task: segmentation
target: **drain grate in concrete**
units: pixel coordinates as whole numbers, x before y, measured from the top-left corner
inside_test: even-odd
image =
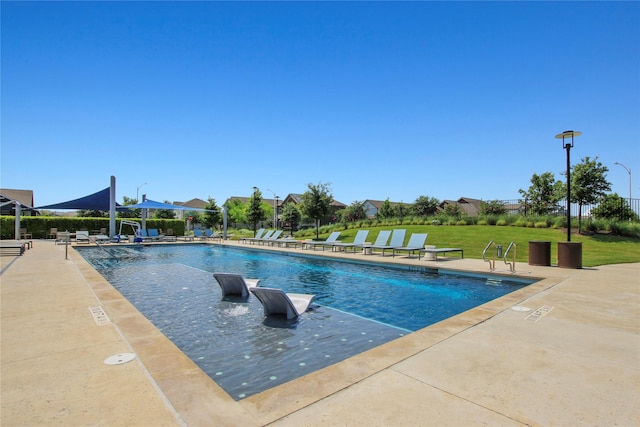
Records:
[[[101,306],[96,306],[92,307],[88,307],[94,319],[95,323],[99,326],[109,325],[110,324],[110,320],[109,319],[104,311]]]
[[[533,321],[537,321],[542,317],[551,311],[554,307],[555,306],[543,305],[525,318],[526,320]]]

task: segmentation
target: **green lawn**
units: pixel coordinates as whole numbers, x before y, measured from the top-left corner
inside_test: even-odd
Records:
[[[381,229],[402,228],[407,230],[405,244],[412,233],[428,233],[426,244],[441,247],[456,247],[464,249],[465,258],[472,258],[481,259],[483,250],[492,239],[497,244],[502,244],[505,250],[511,241],[516,243],[517,262],[528,262],[529,241],[534,240],[551,241],[551,265],[557,265],[557,242],[566,240],[566,231],[542,228],[530,228],[507,226],[461,226],[405,225],[392,227],[366,228],[370,230],[367,241],[373,242]],[[640,239],[597,234],[588,236],[574,234],[570,240],[583,243],[583,266],[588,267],[609,264],[640,262]],[[358,229],[349,229],[341,232],[340,240],[347,242],[352,241]],[[321,239],[327,237],[328,233],[320,236]]]

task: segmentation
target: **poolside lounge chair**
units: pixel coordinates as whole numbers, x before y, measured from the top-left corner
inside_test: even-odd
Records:
[[[392,251],[392,256],[395,256],[395,252],[407,252],[410,257],[414,252],[418,251],[418,257],[420,257],[420,250],[424,249],[424,245],[428,235],[427,233],[413,233],[410,238],[406,246],[393,248]]]
[[[212,273],[219,285],[220,285],[223,297],[227,295],[239,295],[246,299],[250,294],[250,289],[258,285],[259,279],[245,279],[241,274],[227,273]]]
[[[76,242],[77,244],[84,243],[90,243],[89,236],[89,231],[87,230],[76,231]]]
[[[292,319],[298,317],[308,309],[315,296],[310,294],[304,294],[286,293],[280,289],[255,287],[249,290],[256,296],[263,306],[265,316],[273,314],[282,314],[286,315],[287,319]]]
[[[52,227],[48,233],[47,232],[46,238],[49,239],[55,239],[58,231],[57,228]]]
[[[392,250],[395,248],[403,247],[404,243],[404,239],[406,234],[406,229],[394,229],[391,236],[391,239],[388,245],[375,245],[375,244],[371,246],[371,253],[373,254],[375,249],[379,249],[382,250],[382,255],[383,257],[386,250]]]
[[[21,228],[19,229],[20,235],[20,239],[32,239],[32,234],[28,232],[26,228]]]
[[[243,240],[252,244],[255,242],[269,238],[275,231],[276,230],[267,230],[262,237],[247,238]]]
[[[147,230],[148,236],[150,239],[156,241],[160,241],[164,240],[164,235],[159,234],[158,229],[152,228],[151,228]]]
[[[345,253],[348,247],[352,247],[364,244],[368,235],[369,230],[359,230],[354,238],[353,242],[350,243],[336,242],[332,244],[332,250],[339,250],[339,248],[344,248]],[[355,248],[354,251],[355,253]]]
[[[201,229],[194,229],[194,237],[199,239],[202,240],[206,240],[206,237]]]
[[[268,243],[272,246],[280,236],[282,234],[283,230],[276,230],[275,232],[271,234],[268,238],[257,239],[256,242],[263,243],[261,244]]]
[[[252,239],[259,238],[263,237],[265,230],[264,228],[260,228],[260,229],[256,231],[255,236],[246,238],[241,238],[240,240],[244,243],[246,243],[246,241]]]
[[[375,247],[379,247],[386,246],[390,236],[392,232],[391,230],[381,230],[378,235],[373,245],[369,244],[355,244],[352,246],[355,254],[356,248],[362,249],[364,253],[371,253],[371,248],[375,246]]]
[[[328,246],[330,247],[339,240],[337,240],[341,233],[340,231],[336,231],[331,233],[328,238],[324,241],[306,241],[303,245],[303,249],[311,247],[315,250],[315,246],[321,246],[323,249]]]

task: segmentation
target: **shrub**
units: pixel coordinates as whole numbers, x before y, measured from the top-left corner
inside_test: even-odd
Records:
[[[477,222],[477,225],[489,225],[486,219],[482,219]]]
[[[534,223],[534,228],[548,228],[547,222],[545,221],[539,221]]]
[[[467,225],[467,223],[465,219],[461,219],[456,222],[456,225]]]
[[[498,226],[504,226],[508,225],[508,223],[504,218],[503,220],[502,218],[498,220],[496,224]]]

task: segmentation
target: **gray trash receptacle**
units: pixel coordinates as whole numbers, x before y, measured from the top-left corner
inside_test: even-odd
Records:
[[[542,266],[551,266],[551,241],[538,241],[534,240],[529,242],[529,265]]]

